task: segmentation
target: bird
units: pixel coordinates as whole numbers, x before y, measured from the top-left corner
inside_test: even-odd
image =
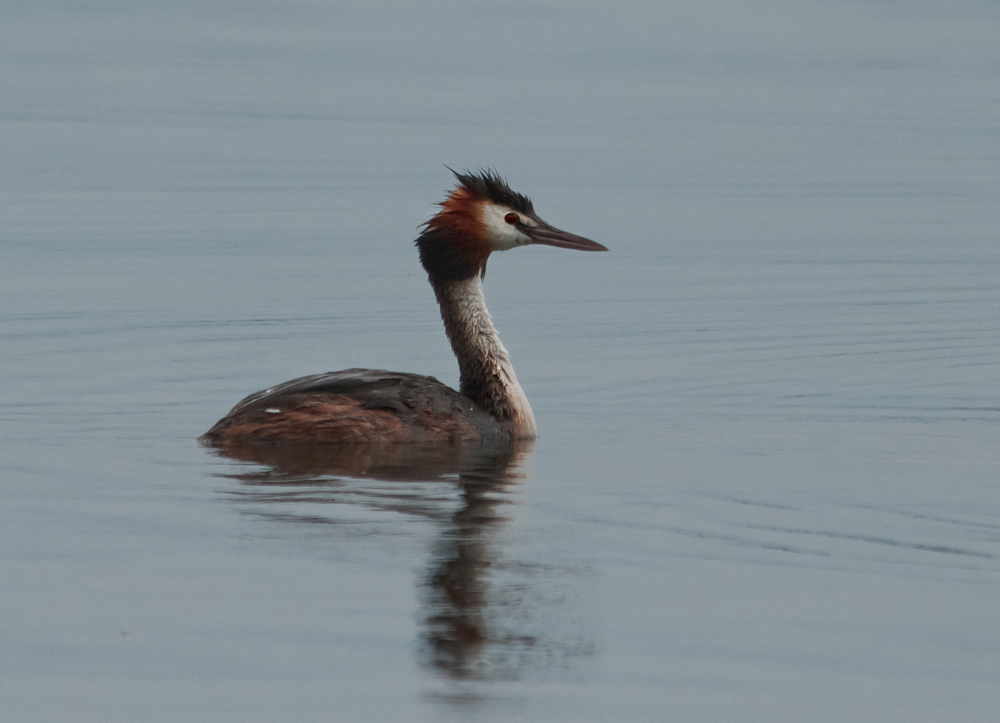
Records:
[[[536,438],[536,420],[485,304],[482,286],[490,253],[536,244],[585,251],[607,251],[606,246],[547,224],[535,212],[531,199],[514,191],[494,169],[459,172],[450,169],[458,182],[439,205],[441,209],[424,224],[414,244],[438,302],[446,333],[460,368],[460,385],[457,391],[429,376],[380,370],[354,368],[302,377],[249,395],[199,438],[203,445],[223,448],[249,445],[430,443],[434,444],[505,443]]]

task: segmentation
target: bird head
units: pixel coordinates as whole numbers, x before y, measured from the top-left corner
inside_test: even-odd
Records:
[[[560,230],[542,220],[535,212],[530,199],[512,190],[496,172],[485,169],[477,174],[453,172],[459,182],[440,205],[442,209],[428,221],[416,242],[422,263],[429,275],[436,279],[456,281],[484,274],[490,253],[535,244],[587,251],[607,251],[606,247],[583,237]]]

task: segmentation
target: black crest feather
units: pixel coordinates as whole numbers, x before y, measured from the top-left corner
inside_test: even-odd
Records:
[[[533,213],[533,205],[531,200],[522,194],[515,192],[497,172],[491,169],[480,169],[477,175],[468,171],[461,173],[449,168],[455,176],[462,187],[473,196],[505,206],[522,213]]]

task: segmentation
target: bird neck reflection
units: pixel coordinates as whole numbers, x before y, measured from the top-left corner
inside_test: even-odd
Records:
[[[497,672],[495,661],[488,661],[490,649],[502,643],[497,632],[490,630],[487,612],[490,599],[488,593],[490,570],[498,561],[498,553],[493,544],[493,532],[507,519],[500,508],[511,502],[506,488],[519,477],[513,469],[516,458],[506,463],[502,460],[492,470],[486,467],[461,477],[461,507],[452,515],[451,523],[438,538],[431,568],[423,587],[424,637],[423,655],[427,664],[451,678],[462,679],[489,677]]]
[[[218,453],[263,466],[225,476],[241,483],[226,494],[252,514],[285,524],[324,525],[332,532],[351,529],[353,539],[371,539],[357,534],[359,509],[363,520],[367,509],[373,532],[394,535],[417,520],[434,520],[437,528],[424,574],[419,578],[420,663],[438,677],[452,682],[519,678],[525,665],[586,654],[590,645],[572,636],[569,640],[551,633],[552,625],[539,624],[539,618],[553,618],[545,609],[546,599],[567,597],[548,590],[567,574],[550,568],[538,575],[539,564],[511,559],[504,530],[516,511],[532,440],[492,446],[437,446],[406,445],[338,447],[316,446],[247,447]],[[345,504],[351,505],[350,525],[341,525]],[[392,522],[386,522],[385,512],[397,513]],[[556,615],[562,622],[570,617],[560,610]]]

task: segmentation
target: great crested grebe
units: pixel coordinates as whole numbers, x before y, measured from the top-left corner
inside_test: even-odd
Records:
[[[203,443],[216,446],[268,443],[369,443],[428,442],[445,443],[502,441],[533,438],[537,432],[534,416],[485,305],[482,282],[490,253],[533,244],[588,251],[607,251],[600,243],[556,229],[538,217],[529,198],[513,191],[493,170],[476,174],[454,172],[459,184],[440,205],[442,209],[426,223],[415,243],[437,299],[446,331],[460,367],[460,393],[431,377],[380,370],[352,369],[303,377],[248,396],[200,438]]]

